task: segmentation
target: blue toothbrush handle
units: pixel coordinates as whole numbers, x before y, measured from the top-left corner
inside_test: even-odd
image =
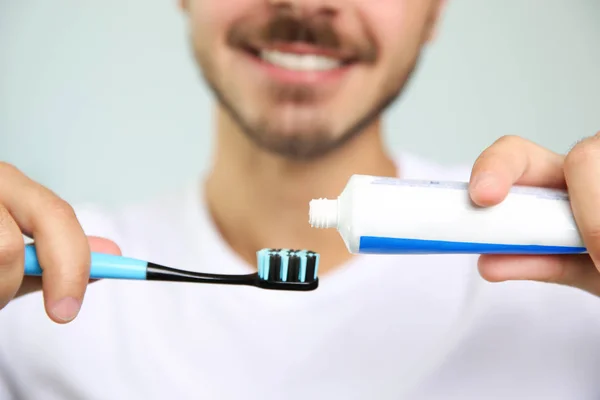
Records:
[[[120,256],[98,253],[91,253],[91,262],[90,279],[118,279],[141,280],[146,280],[148,263],[144,261]],[[28,276],[42,276],[42,269],[39,263],[35,247],[34,245],[25,245],[25,251],[24,274]]]

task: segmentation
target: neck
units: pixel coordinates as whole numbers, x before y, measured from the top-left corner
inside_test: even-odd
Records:
[[[397,173],[396,167],[386,152],[381,133],[381,124],[378,120],[341,148],[318,159],[305,162],[283,158],[256,147],[221,108],[217,112],[217,133],[213,163],[206,182],[206,195],[211,215],[223,238],[236,253],[250,264],[255,264],[255,252],[262,248],[291,248],[312,250],[321,254],[320,275],[324,275],[349,260],[351,256],[336,230],[320,230],[311,228],[308,222],[308,206],[311,199],[318,198],[336,198],[342,191],[352,174],[363,174],[394,177]]]

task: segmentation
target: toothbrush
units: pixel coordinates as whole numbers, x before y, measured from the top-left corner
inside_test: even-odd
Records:
[[[257,272],[243,275],[233,275],[202,273],[176,269],[153,263],[132,258],[91,252],[91,262],[90,279],[114,279],[160,281],[239,285],[252,286],[265,289],[296,291],[310,291],[318,288],[318,275],[319,253],[306,250],[274,249],[267,248],[257,252]],[[25,276],[42,276],[42,271],[34,245],[25,245]]]

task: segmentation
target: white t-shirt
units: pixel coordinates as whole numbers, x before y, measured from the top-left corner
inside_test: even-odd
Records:
[[[555,285],[526,282],[488,284],[477,275],[476,256],[432,256],[360,256],[321,280],[320,289],[307,293],[267,291],[254,288],[155,282],[106,280],[90,285],[79,317],[71,325],[56,325],[46,317],[39,293],[19,299],[0,312],[0,399],[64,400],[201,399],[263,399],[268,400],[351,399],[549,399],[582,400],[600,398],[600,300],[584,292]],[[115,239],[125,255],[190,270],[239,273],[251,270],[224,244],[211,222],[196,184],[178,193],[113,213],[82,209],[79,215],[86,232]],[[404,178],[468,179],[468,169],[452,169],[434,164],[403,154],[399,163]]]

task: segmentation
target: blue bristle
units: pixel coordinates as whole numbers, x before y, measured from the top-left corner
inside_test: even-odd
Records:
[[[298,252],[298,256],[300,257],[300,269],[299,278],[300,282],[306,282],[307,262],[306,252],[307,251],[303,250]]]
[[[320,259],[319,254],[314,252],[305,250],[277,249],[268,248],[257,251],[257,261],[258,277],[262,280],[272,281],[271,280],[294,283],[295,282],[304,283],[311,281],[316,280],[318,275],[318,266]],[[314,276],[307,276],[308,272],[308,264],[309,258],[314,258],[315,263]],[[273,261],[279,259],[276,271],[270,271]],[[295,264],[289,264],[293,259]],[[292,276],[292,271],[297,273]]]
[[[269,261],[269,249],[263,249],[257,252],[257,262],[258,274],[261,279],[265,279],[267,275],[268,277],[269,264],[268,259]]]
[[[263,265],[262,264],[263,279],[266,279],[268,275],[270,266],[269,260],[270,256],[270,252],[269,251],[265,251],[263,255],[262,261]]]
[[[288,273],[288,267],[290,255],[290,251],[287,249],[282,249],[279,254],[280,254],[281,260],[281,268],[280,279],[285,282],[287,281]]]

